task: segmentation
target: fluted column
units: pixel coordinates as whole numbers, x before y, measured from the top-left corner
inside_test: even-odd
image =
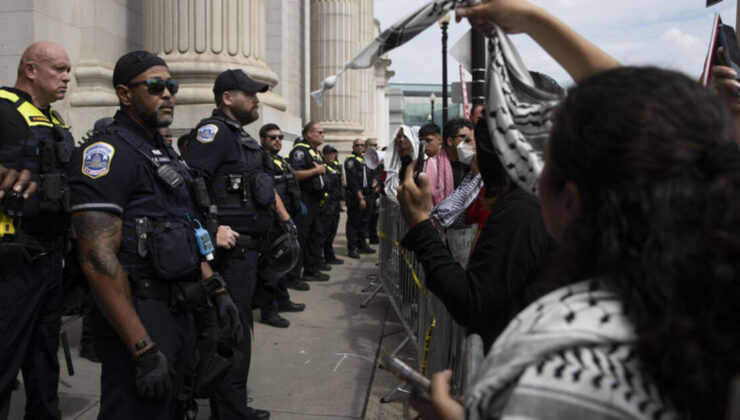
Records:
[[[180,81],[182,86],[177,98],[179,104],[213,104],[212,86],[217,74],[228,68],[241,68],[253,79],[275,86],[279,78],[265,63],[265,0],[148,0],[144,3],[143,20],[144,48],[159,55],[166,60],[173,76]],[[262,104],[281,110],[287,109],[282,97],[272,92],[259,95]]]
[[[311,0],[311,85],[313,89],[317,88],[325,77],[335,73],[359,52],[358,32],[359,12],[358,0]],[[312,120],[319,121],[325,129],[327,142],[335,143],[339,150],[345,152],[349,150],[351,141],[362,133],[360,114],[359,75],[357,71],[347,71],[341,77],[335,88],[325,92],[321,108],[312,103],[311,112]]]
[[[375,120],[375,92],[374,69],[371,68],[359,71],[360,87],[360,120],[363,127],[363,137],[376,137],[374,122]],[[374,13],[373,0],[359,0],[359,22],[358,27],[359,51],[370,43],[374,37]]]

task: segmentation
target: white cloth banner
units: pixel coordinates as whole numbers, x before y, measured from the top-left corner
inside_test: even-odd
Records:
[[[333,88],[336,84],[339,77],[348,69],[365,69],[373,66],[379,57],[391,50],[404,44],[432,25],[455,8],[477,4],[481,0],[433,0],[385,30],[350,61],[345,64],[337,73],[323,80],[319,89],[310,93],[316,104],[321,107],[322,98],[325,91]]]

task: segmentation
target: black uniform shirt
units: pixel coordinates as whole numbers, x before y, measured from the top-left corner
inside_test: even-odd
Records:
[[[151,163],[144,161],[133,148],[115,134],[100,134],[95,138],[82,145],[73,156],[70,168],[70,181],[72,192],[70,212],[88,210],[112,212],[122,218],[128,205],[135,205],[153,199],[154,189],[152,183],[156,181],[149,176],[148,171]],[[114,118],[116,123],[132,131],[163,153],[169,149],[171,156],[176,159],[175,153],[157,132],[151,139],[146,131],[123,112],[118,111]]]
[[[18,170],[29,169],[29,165],[20,158],[21,150],[29,134],[29,128],[24,118],[13,103],[6,100],[0,99],[0,152],[2,164],[8,168]],[[25,217],[22,226],[23,231],[35,238],[41,240],[50,240],[66,232],[69,224],[67,217],[61,214],[50,215],[46,214],[34,218]],[[1,87],[3,89],[16,94],[23,99],[32,103],[32,97],[25,91],[10,87]],[[51,106],[44,109],[39,109],[47,118],[51,119]],[[39,178],[37,173],[32,173],[31,180],[38,182]],[[34,199],[38,199],[38,190]]]
[[[316,149],[311,146],[305,139],[301,139],[300,142],[294,145],[289,155],[288,162],[295,171],[309,170],[315,167],[314,162],[323,165],[324,163],[322,158]],[[316,199],[320,199],[323,197],[325,181],[321,175],[316,175],[309,178],[299,181],[300,188],[304,195]],[[297,145],[301,142],[305,147]]]
[[[201,122],[196,129],[195,137],[190,140],[188,150],[183,154],[183,158],[192,169],[196,176],[202,176],[207,181],[207,185],[212,186],[215,178],[232,174],[244,174],[248,180],[253,179],[256,174],[263,173],[272,176],[267,163],[269,159],[266,153],[256,141],[243,130],[240,123],[231,119],[222,110],[214,109],[211,117]],[[238,231],[246,232],[249,222],[244,217],[233,215],[219,216],[219,223],[227,225]],[[215,192],[211,191],[212,196],[216,196]]]
[[[346,179],[347,187],[354,198],[359,190],[365,192],[366,189],[371,186],[371,179],[364,164],[364,159],[363,159],[354,155],[349,155],[345,161]]]
[[[103,211],[116,214],[122,219],[123,229],[119,258],[127,271],[134,266],[143,273],[152,275],[151,262],[140,255],[137,248],[139,239],[133,230],[136,219],[146,217],[153,222],[186,221],[197,218],[188,187],[191,179],[187,169],[174,150],[165,143],[161,135],[157,133],[152,137],[126,114],[119,110],[108,130],[96,134],[73,153],[70,163],[71,212],[80,211]],[[184,183],[176,188],[167,187],[159,178],[153,160],[160,165],[168,165],[182,177]],[[182,250],[193,251],[194,243],[178,243]]]

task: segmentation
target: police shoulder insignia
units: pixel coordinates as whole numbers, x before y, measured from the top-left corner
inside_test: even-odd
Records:
[[[299,149],[300,150],[296,150],[294,154],[294,158],[299,161],[304,159],[305,155],[304,151]]]
[[[93,179],[99,178],[108,174],[109,172],[111,162],[115,152],[115,148],[107,142],[96,142],[86,147],[83,152],[82,169],[81,168],[83,174]]]
[[[347,167],[351,169],[354,165],[354,161],[353,159],[349,159],[346,164],[347,164]]]
[[[197,133],[196,140],[202,143],[209,143],[213,141],[219,129],[217,125],[211,124],[207,124],[199,128]]]

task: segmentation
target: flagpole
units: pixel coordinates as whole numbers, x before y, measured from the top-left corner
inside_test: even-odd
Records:
[[[738,41],[738,44],[740,44],[740,30],[738,29],[740,24],[740,0],[737,0],[736,11],[736,21],[735,25],[736,33],[736,37]]]

